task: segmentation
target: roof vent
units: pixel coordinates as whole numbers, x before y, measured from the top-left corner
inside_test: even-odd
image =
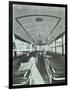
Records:
[[[42,19],[44,18],[38,17],[34,20],[36,20],[36,22],[40,22],[44,20]]]

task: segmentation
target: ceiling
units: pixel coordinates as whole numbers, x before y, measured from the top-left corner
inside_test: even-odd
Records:
[[[31,42],[36,44],[43,43],[41,44],[45,44],[49,41],[48,40],[50,41],[53,40],[56,36],[65,31],[65,9],[63,8],[57,7],[41,6],[37,6],[21,5],[14,5],[13,8],[13,28],[14,34],[15,34],[28,41],[29,42]]]

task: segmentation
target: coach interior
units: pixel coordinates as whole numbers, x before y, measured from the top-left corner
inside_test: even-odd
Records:
[[[13,5],[13,86],[22,85],[27,85],[44,84],[50,84],[65,83],[65,10],[64,8],[56,7],[42,6],[38,6],[18,5]],[[35,65],[38,71],[36,74],[35,67],[34,70],[32,68],[33,66],[30,60],[32,56],[34,61],[35,58]],[[32,77],[36,79],[35,75],[37,74],[37,77],[40,80],[41,77],[43,81],[43,83],[40,83],[41,81],[38,83],[36,83],[39,81],[36,81],[32,80]],[[31,75],[33,72],[34,71],[35,72],[34,76]],[[39,72],[39,76],[38,74]]]

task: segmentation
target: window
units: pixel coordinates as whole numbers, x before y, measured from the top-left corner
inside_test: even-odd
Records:
[[[27,51],[31,49],[31,44],[30,44],[26,42],[24,42],[20,40],[16,39],[16,47],[17,51]]]
[[[56,46],[62,45],[62,37],[57,40],[56,41]]]
[[[52,42],[47,46],[49,48],[46,50],[53,52],[55,52],[59,54],[65,54],[65,34],[62,34],[62,36],[56,40]]]
[[[62,54],[62,37],[58,39],[56,41],[56,53]]]
[[[57,48],[56,46],[56,53],[62,54],[62,46],[58,46]]]
[[[55,52],[55,41],[53,41],[50,45],[50,50],[51,52]]]

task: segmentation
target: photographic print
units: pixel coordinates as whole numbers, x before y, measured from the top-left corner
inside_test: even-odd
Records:
[[[49,86],[66,85],[67,83],[67,5],[59,4],[50,4],[42,3],[18,2],[10,1],[9,4],[9,88],[15,88],[32,87]]]

